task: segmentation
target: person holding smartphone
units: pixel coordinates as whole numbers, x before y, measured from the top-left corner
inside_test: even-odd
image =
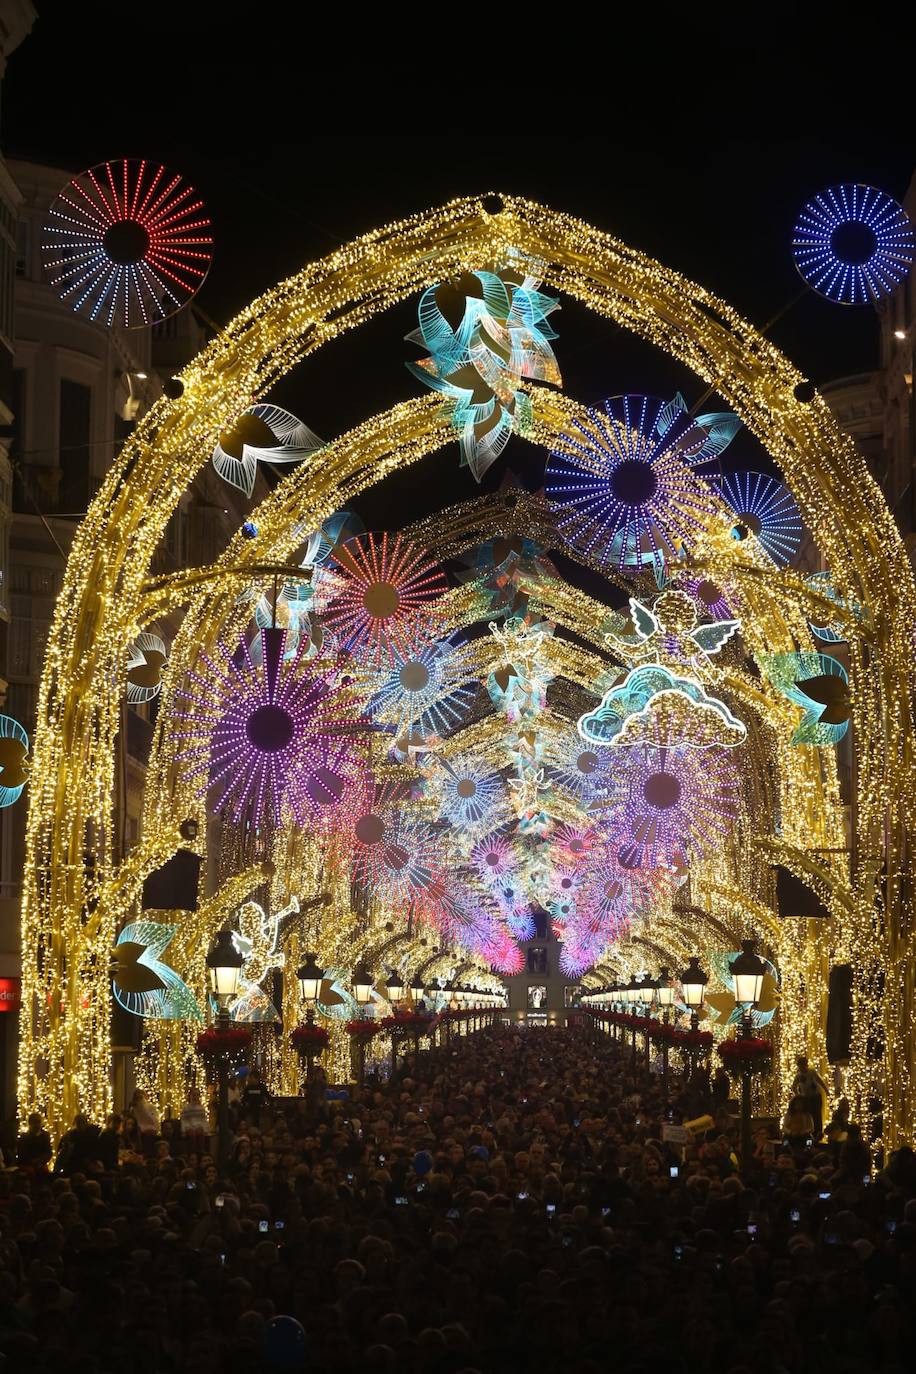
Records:
[[[814,1140],[815,1124],[804,1098],[797,1095],[791,1099],[782,1123],[783,1138],[793,1148],[803,1148]]]

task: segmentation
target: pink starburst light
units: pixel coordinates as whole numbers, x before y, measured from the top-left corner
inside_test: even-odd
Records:
[[[200,655],[206,676],[199,669],[188,674],[188,688],[175,694],[187,707],[177,713],[176,738],[184,742],[176,758],[187,779],[198,784],[201,795],[212,787],[217,793],[213,809],[237,822],[248,821],[258,827],[267,816],[279,824],[285,812],[299,825],[322,823],[343,812],[353,791],[365,786],[366,771],[357,740],[361,726],[347,711],[345,696],[334,675],[304,661],[305,638],[293,659],[284,660],[286,630],[273,628],[260,630],[260,652],[256,663],[246,640],[233,649],[220,641],[215,656]]]
[[[374,808],[358,816],[355,823],[351,873],[353,881],[371,894],[397,905],[418,903],[436,919],[435,905],[445,896],[446,886],[440,837],[429,825],[399,810]]]
[[[575,867],[590,859],[593,854],[600,848],[602,841],[597,832],[588,828],[563,823],[553,837],[551,846],[553,857],[561,866]]]
[[[447,589],[447,582],[442,572],[429,556],[400,534],[391,535],[384,533],[380,537],[370,534],[349,539],[333,550],[332,559],[339,572],[339,579],[330,592],[325,621],[338,636],[344,648],[376,665],[386,661],[393,665],[397,657],[410,658],[419,621],[416,613],[442,596]]]
[[[515,853],[510,840],[505,836],[498,833],[494,833],[477,842],[471,853],[471,862],[482,881],[488,885],[492,885],[515,869]]]

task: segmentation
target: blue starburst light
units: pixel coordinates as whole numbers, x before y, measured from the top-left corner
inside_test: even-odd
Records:
[[[793,233],[792,246],[797,270],[810,287],[823,296],[841,304],[872,304],[894,291],[909,271],[914,259],[914,232],[908,216],[898,202],[876,187],[857,184],[843,184],[823,190],[803,207]]]

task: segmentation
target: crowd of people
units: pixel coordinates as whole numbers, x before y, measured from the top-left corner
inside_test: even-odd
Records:
[[[181,1121],[158,1121],[144,1098],[100,1129],[78,1119],[56,1156],[39,1118],[20,1140],[18,1161],[0,1175],[0,1344],[9,1372],[252,1374],[287,1369],[383,1374],[602,1374],[609,1366],[709,1374],[901,1372],[912,1359],[916,1297],[916,1154],[902,1148],[877,1170],[854,1124],[819,1140],[819,1122],[793,1135],[759,1125],[752,1159],[740,1160],[729,1102],[671,1078],[669,1092],[612,1040],[587,1029],[494,1028],[403,1061],[389,1080],[317,1098],[274,1101],[253,1074],[233,1108],[231,1147],[219,1168],[199,1100]]]

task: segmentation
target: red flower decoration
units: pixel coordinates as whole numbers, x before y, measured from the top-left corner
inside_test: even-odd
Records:
[[[384,1029],[394,1033],[404,1033],[421,1034],[426,1032],[436,1018],[432,1015],[415,1012],[407,1012],[382,1018],[379,1024]]]
[[[327,1048],[330,1042],[329,1033],[322,1027],[311,1025],[302,1025],[295,1028],[290,1035],[290,1042],[298,1052],[310,1052],[314,1054],[320,1053]]]
[[[718,1053],[725,1067],[731,1071],[760,1071],[767,1068],[772,1058],[772,1044],[768,1040],[760,1038],[737,1038],[722,1041],[718,1047]]]
[[[196,1046],[197,1052],[205,1057],[223,1054],[230,1056],[241,1054],[251,1046],[253,1036],[250,1030],[243,1027],[233,1027],[225,1029],[211,1027],[201,1032],[197,1037]]]
[[[353,1038],[369,1040],[381,1031],[381,1024],[378,1020],[366,1018],[359,1018],[348,1021],[344,1028],[347,1034]]]

